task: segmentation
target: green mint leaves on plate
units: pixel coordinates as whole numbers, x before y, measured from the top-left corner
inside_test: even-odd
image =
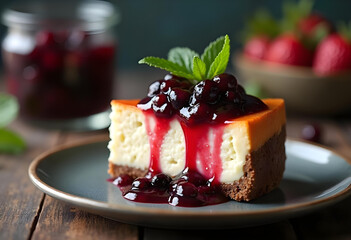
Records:
[[[224,36],[220,37],[206,47],[203,54],[201,56],[191,49],[184,47],[179,47],[173,48],[169,51],[167,59],[149,56],[144,58],[139,61],[139,64],[148,64],[148,65],[166,70],[177,76],[186,78],[195,84],[202,80],[211,79],[215,76],[224,72],[228,64],[230,53],[230,40],[227,34]]]
[[[17,116],[19,108],[16,98],[8,94],[0,93],[0,153],[11,154],[16,154],[22,152],[25,148],[25,143],[19,135],[5,127],[10,124]]]

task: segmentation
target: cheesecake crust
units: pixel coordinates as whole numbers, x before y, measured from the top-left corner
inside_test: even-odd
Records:
[[[123,165],[117,165],[110,162],[109,163],[108,175],[109,173],[112,178],[115,178],[123,174],[125,174],[129,175],[133,178],[142,177],[146,175],[148,170],[146,169],[143,170],[141,169],[136,168]]]

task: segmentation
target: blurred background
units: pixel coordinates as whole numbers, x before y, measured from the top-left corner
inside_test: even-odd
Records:
[[[236,49],[240,47],[239,34],[246,20],[253,14],[254,10],[261,8],[265,8],[269,10],[274,17],[280,18],[282,14],[282,0],[241,0],[237,1],[227,0],[214,1],[208,0],[181,0],[175,1],[153,0],[132,0],[134,1],[123,0],[119,1],[115,0],[110,2],[118,8],[121,15],[121,21],[115,28],[118,35],[119,46],[117,63],[120,70],[128,69],[147,69],[147,67],[138,65],[138,60],[145,56],[151,55],[155,56],[166,57],[168,50],[175,46],[187,46],[197,51],[201,52],[207,44],[222,35],[227,34],[231,37],[231,45],[232,49]],[[324,0],[319,0],[314,2],[314,9],[319,12],[323,13],[325,17],[333,21],[349,21],[351,17],[349,9],[351,8],[351,1],[345,0],[338,0],[334,1]],[[1,10],[13,2],[13,0],[2,0],[0,3]],[[6,29],[2,24],[0,33],[3,38]]]
[[[147,56],[167,57],[168,50],[177,46],[190,48],[201,54],[206,46],[220,36],[228,34],[231,40],[231,57],[228,64],[227,72],[234,73],[245,87],[248,93],[262,98],[269,97],[284,98],[289,113],[296,112],[318,116],[350,115],[351,111],[351,97],[349,93],[351,86],[351,24],[349,27],[351,1],[305,0],[247,0],[235,1],[229,0],[213,1],[207,0],[175,1],[153,0],[117,0],[103,1],[104,4],[87,6],[73,5],[78,1],[58,0],[44,1],[40,0],[14,1],[7,0],[0,2],[1,11],[5,17],[0,28],[0,36],[3,41],[3,49],[0,64],[3,76],[0,80],[0,87],[18,98],[20,115],[28,120],[39,121],[38,125],[50,124],[68,129],[83,125],[74,121],[79,118],[84,118],[88,125],[92,122],[101,122],[100,126],[92,126],[93,129],[103,128],[109,125],[108,113],[111,99],[125,99],[144,97],[150,83],[163,77],[166,72],[143,65],[139,65],[137,61]],[[319,52],[323,41],[336,34],[339,36]],[[30,18],[24,13],[33,6],[34,11]],[[5,11],[17,1],[16,11]],[[256,15],[259,9],[265,9],[267,14]],[[116,24],[111,24],[113,16],[117,16]],[[344,23],[340,31],[339,23]],[[335,54],[339,52],[347,53],[343,55]],[[333,63],[342,63],[336,67]],[[54,5],[47,8],[43,5]],[[69,3],[58,7],[62,3]],[[48,9],[54,9],[51,13]]]

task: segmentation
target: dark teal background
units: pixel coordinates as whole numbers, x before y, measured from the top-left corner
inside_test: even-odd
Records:
[[[168,50],[175,46],[187,46],[199,52],[211,41],[222,35],[227,33],[230,37],[232,41],[232,50],[240,46],[238,39],[239,32],[242,30],[245,20],[258,8],[265,8],[269,9],[275,17],[279,18],[281,14],[282,1],[278,0],[242,0],[238,1],[230,0],[180,0],[176,1],[160,0],[126,0],[124,1],[113,1],[119,8],[122,14],[120,23],[117,27],[119,38],[120,47],[119,56],[119,64],[120,68],[134,68],[138,67],[137,61],[144,56],[150,55],[166,57]],[[314,9],[322,13],[328,18],[334,21],[349,21],[351,14],[351,1],[343,0],[317,0]]]
[[[281,6],[283,1],[279,0],[241,0],[237,1],[231,0],[179,0],[175,1],[165,0],[110,0],[119,10],[121,14],[121,21],[116,27],[119,44],[118,60],[117,64],[120,69],[142,69],[147,67],[138,65],[138,60],[149,55],[166,57],[168,50],[175,46],[187,46],[199,52],[201,52],[207,44],[215,39],[219,36],[227,34],[231,37],[233,51],[240,46],[238,39],[238,33],[242,30],[245,20],[258,8],[263,7],[269,9],[275,17],[281,17]],[[334,21],[349,21],[351,18],[351,1],[347,0],[317,0],[314,9],[322,13],[328,18]],[[13,1],[8,0],[6,1],[1,1],[2,8]],[[1,33],[3,36],[4,30],[3,26]]]

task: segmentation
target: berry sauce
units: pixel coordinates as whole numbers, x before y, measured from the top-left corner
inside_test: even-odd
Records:
[[[141,100],[137,106],[144,111],[146,130],[149,137],[150,151],[150,159],[149,170],[145,177],[141,177],[134,179],[127,175],[122,175],[110,181],[121,189],[123,197],[132,201],[148,203],[167,203],[174,206],[191,207],[197,207],[222,203],[229,200],[221,192],[220,180],[222,172],[222,163],[220,155],[223,131],[227,121],[237,117],[267,109],[266,105],[257,98],[246,94],[244,89],[238,84],[234,76],[227,74],[220,74],[212,80],[204,80],[194,86],[184,79],[168,74],[164,79],[156,81],[150,85],[147,97]],[[181,173],[172,178],[162,173],[160,162],[160,150],[164,139],[170,128],[170,123],[174,120],[178,120],[182,128],[185,140],[185,168]]]

